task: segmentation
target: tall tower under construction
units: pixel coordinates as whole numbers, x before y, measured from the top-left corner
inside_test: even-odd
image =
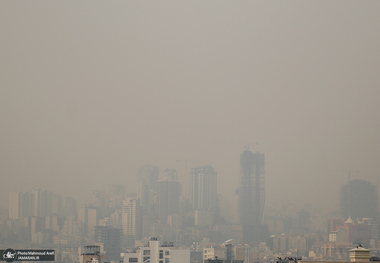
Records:
[[[260,227],[264,209],[265,199],[265,184],[264,171],[265,161],[264,154],[257,152],[254,153],[247,148],[240,156],[240,186],[238,190],[239,196],[239,208],[240,222],[242,226],[243,234],[243,242],[246,243],[254,244],[258,242],[260,237]]]

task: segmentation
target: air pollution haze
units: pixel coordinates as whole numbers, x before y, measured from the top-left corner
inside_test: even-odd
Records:
[[[308,203],[323,209],[338,209],[339,188],[347,182],[349,170],[353,179],[364,179],[375,183],[380,171],[380,105],[379,101],[380,63],[379,1],[165,1],[153,2],[129,1],[82,1],[40,2],[1,1],[0,6],[1,55],[0,68],[0,153],[1,181],[0,188],[1,206],[7,207],[10,192],[40,188],[76,198],[82,204],[88,202],[92,191],[110,184],[125,184],[128,192],[136,192],[137,168],[145,164],[155,164],[162,169],[175,167],[186,194],[189,182],[189,168],[210,163],[218,174],[218,193],[231,198],[239,184],[239,157],[248,142],[252,151],[265,153],[266,208],[292,203]]]

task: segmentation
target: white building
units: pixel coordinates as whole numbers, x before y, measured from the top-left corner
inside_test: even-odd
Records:
[[[182,249],[173,247],[171,243],[169,244],[165,243],[161,244],[158,237],[151,237],[148,246],[141,247],[137,248],[134,252],[130,253],[121,253],[121,263],[164,263],[190,263],[190,249]]]
[[[213,259],[217,258],[222,260],[226,259],[226,254],[225,247],[221,245],[217,244],[205,244],[203,251],[203,260],[205,261],[209,259]]]

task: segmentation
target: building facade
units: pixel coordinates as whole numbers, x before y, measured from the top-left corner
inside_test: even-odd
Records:
[[[124,200],[123,206],[122,221],[122,226],[124,235],[131,236],[132,236],[137,240],[141,239],[142,231],[142,216],[141,211],[140,200],[137,198],[127,198],[125,202]]]
[[[158,217],[161,222],[167,222],[168,216],[173,215],[179,215],[180,211],[179,208],[179,204],[181,193],[181,188],[180,184],[177,180],[177,171],[174,169],[165,169],[165,179],[157,181],[157,213]]]
[[[192,168],[190,174],[191,178],[190,191],[190,200],[194,211],[197,210],[207,210],[215,212],[217,209],[218,204],[217,203],[217,174],[212,166],[202,166],[200,167]]]
[[[134,252],[130,253],[121,253],[120,260],[121,263],[127,263],[131,262],[140,263],[146,262],[155,263],[190,263],[190,249],[182,249],[174,247],[172,243],[167,243],[165,242],[161,243],[158,237],[151,237],[149,242],[147,246],[137,248]]]
[[[94,240],[97,244],[102,242],[105,253],[105,257],[106,261],[116,261],[116,263],[119,259],[120,254],[122,250],[122,229],[120,229],[108,226],[96,226],[95,229]]]
[[[239,209],[240,221],[243,231],[243,243],[257,243],[260,235],[260,227],[264,209],[265,201],[265,183],[264,172],[265,160],[264,155],[259,152],[254,153],[247,149],[240,155],[240,171],[241,177],[240,186],[238,191],[239,197]]]
[[[350,217],[354,219],[358,219],[367,218],[377,219],[378,215],[378,198],[377,187],[371,183],[365,180],[351,180],[347,185],[342,186],[340,194],[340,205],[343,218],[347,218]]]
[[[141,211],[143,214],[147,214],[151,213],[154,201],[154,197],[157,191],[157,182],[159,179],[159,167],[154,165],[143,165],[138,168],[138,177],[137,192],[137,196],[140,200]]]

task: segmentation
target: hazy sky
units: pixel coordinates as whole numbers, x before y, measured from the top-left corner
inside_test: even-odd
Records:
[[[337,198],[340,186],[347,181],[347,169],[361,172],[352,174],[352,178],[362,178],[375,182],[380,171],[380,1],[92,1],[0,1],[0,48],[0,189],[1,205],[7,205],[9,192],[29,190],[36,187],[75,197],[87,203],[92,189],[115,183],[126,184],[128,190],[135,191],[138,165],[155,164],[163,168],[177,168],[182,182],[186,182],[185,159],[189,168],[201,164],[211,164],[218,173],[219,193],[232,196],[239,182],[239,156],[246,142],[260,142],[252,149],[264,152],[266,159],[267,206],[285,202],[310,202],[325,206],[327,198]]]

